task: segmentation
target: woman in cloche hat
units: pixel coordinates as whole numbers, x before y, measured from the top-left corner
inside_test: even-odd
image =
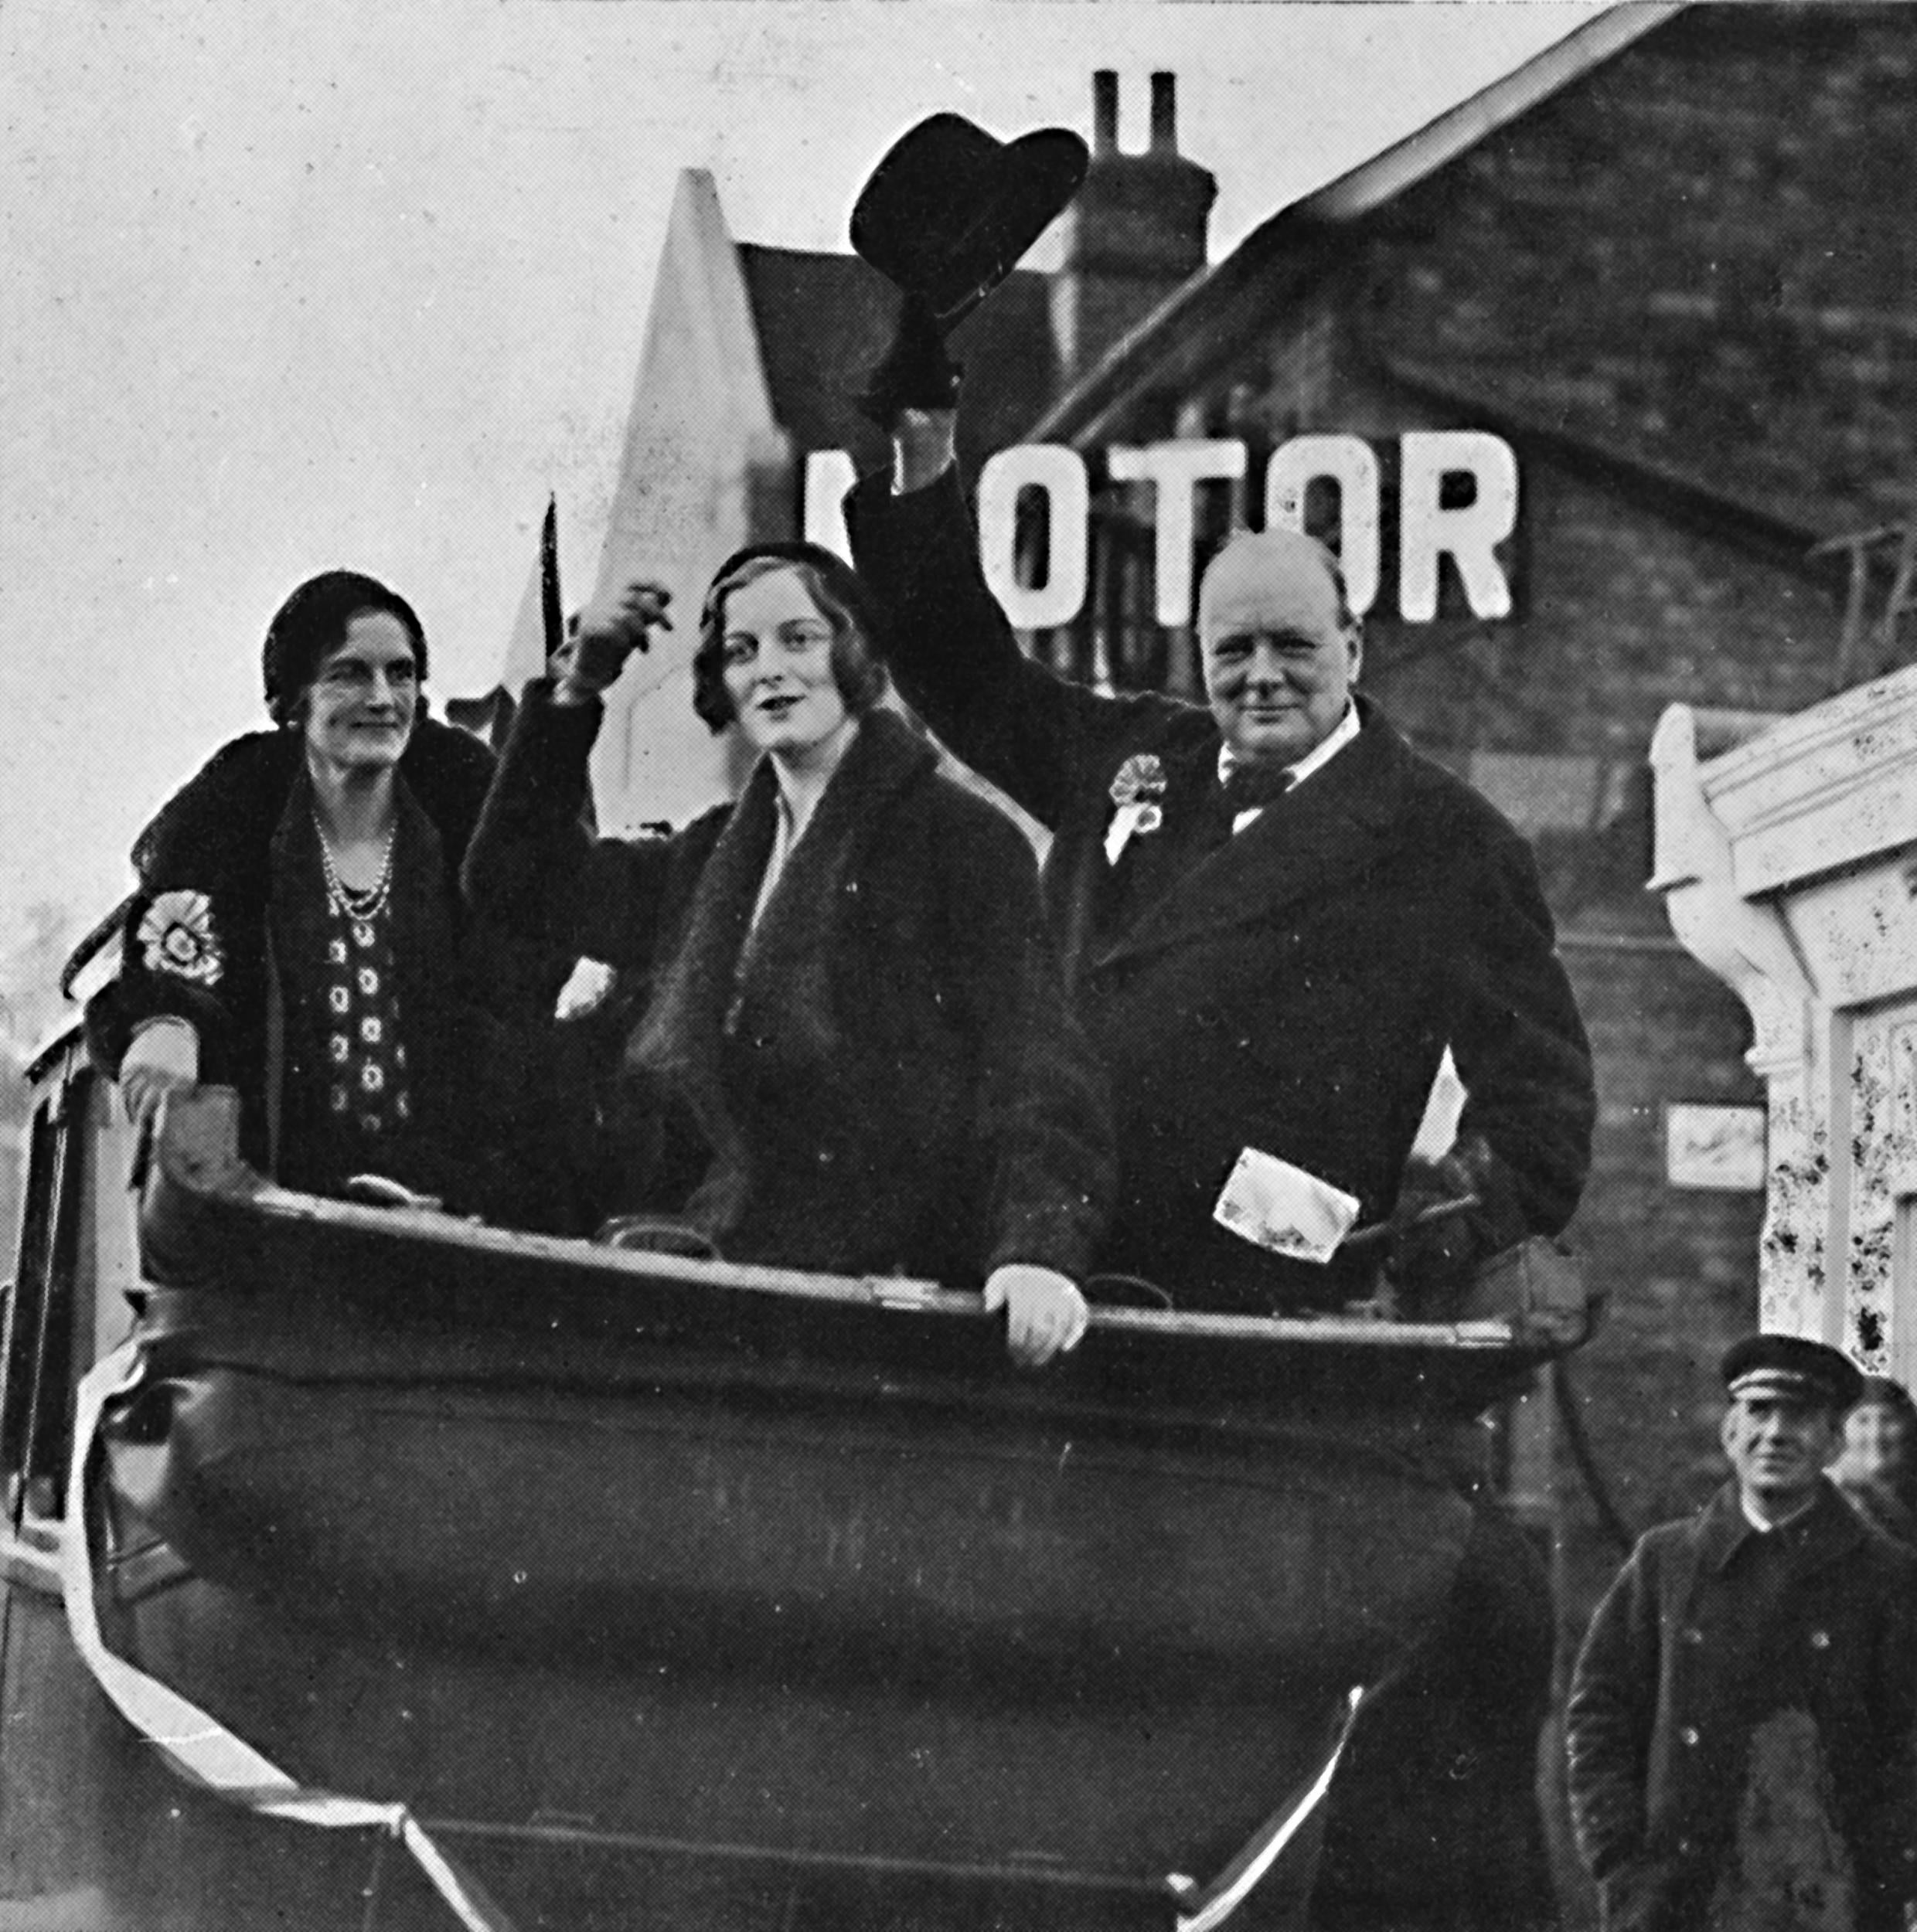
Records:
[[[604,713],[601,696],[666,615],[666,592],[638,583],[583,613],[572,660],[560,677],[529,685],[465,871],[474,903],[523,930],[652,979],[649,1001],[625,1048],[625,1072],[668,1105],[669,1158],[647,1179],[643,1206],[679,1214],[730,1260],[986,1284],[988,1305],[1006,1307],[1013,1354],[1033,1364],[1076,1342],[1087,1318],[1078,1287],[1111,1189],[1109,1134],[1100,1081],[1067,1006],[1040,907],[1032,851],[1008,816],[940,773],[935,750],[884,699],[888,683],[876,645],[880,617],[852,567],[818,546],[787,543],[743,549],[720,567],[706,597],[693,665],[694,708],[715,732],[734,727],[758,760],[741,794],[669,837],[594,839],[584,828],[588,754]]]
[[[89,1005],[89,1036],[96,1060],[120,1083],[129,1115],[149,1129],[168,1091],[200,1082],[233,1086],[240,1095],[240,1150],[253,1165],[289,1186],[330,1193],[366,1175],[458,1205],[540,1219],[526,1169],[509,1149],[508,1107],[535,1082],[541,1012],[550,1013],[561,964],[476,930],[458,894],[458,869],[492,776],[492,755],[478,740],[425,716],[427,640],[406,599],[369,576],[332,570],[300,584],[271,621],[262,655],[265,699],[276,727],[230,742],[162,809],[135,844],[136,888],[126,910],[118,977]]]

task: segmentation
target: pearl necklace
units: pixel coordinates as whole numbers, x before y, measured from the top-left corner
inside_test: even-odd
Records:
[[[386,834],[380,874],[372,886],[356,889],[346,886],[339,873],[331,841],[325,825],[315,813],[313,821],[320,840],[323,868],[331,906],[351,921],[363,923],[376,920],[385,909],[390,893],[397,822]]]

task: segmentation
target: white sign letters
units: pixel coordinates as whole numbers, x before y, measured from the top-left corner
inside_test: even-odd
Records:
[[[1496,549],[1516,529],[1518,465],[1509,443],[1487,432],[1456,430],[1408,431],[1399,438],[1397,578],[1399,615],[1408,622],[1430,622],[1437,616],[1441,558],[1451,557],[1472,614],[1484,620],[1510,614],[1510,581]],[[1016,629],[1061,627],[1078,615],[1088,591],[1091,480],[1084,457],[1064,444],[1023,444],[1000,451],[987,460],[979,478],[978,509],[982,562],[986,580]],[[1330,485],[1338,504],[1338,548],[1353,610],[1362,616],[1377,600],[1382,576],[1383,481],[1376,452],[1355,435],[1310,434],[1289,440],[1272,454],[1262,483],[1266,525],[1302,528],[1311,485]],[[1232,440],[1180,439],[1140,447],[1112,447],[1105,458],[1112,482],[1152,485],[1156,621],[1170,628],[1189,624],[1193,611],[1196,493],[1201,485],[1243,480],[1249,466],[1245,444]],[[808,538],[848,555],[839,500],[853,478],[850,457],[837,451],[809,454],[804,481],[804,528]],[[1028,491],[1047,497],[1045,555],[1034,578],[1021,573],[1017,538],[1017,509]]]

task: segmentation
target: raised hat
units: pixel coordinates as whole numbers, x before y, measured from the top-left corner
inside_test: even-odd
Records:
[[[1864,1386],[1863,1375],[1843,1352],[1827,1345],[1793,1335],[1760,1334],[1743,1338],[1725,1352],[1720,1370],[1727,1392],[1734,1397],[1759,1394],[1782,1395],[1824,1403],[1847,1411],[1859,1400]]]
[[[1068,129],[1044,128],[1006,144],[959,114],[941,112],[914,125],[882,157],[860,195],[851,216],[850,237],[854,250],[900,287],[924,298],[942,328],[951,328],[1003,280],[1076,193],[1090,163],[1086,143]]]

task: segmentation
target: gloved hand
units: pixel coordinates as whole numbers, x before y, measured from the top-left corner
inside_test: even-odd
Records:
[[[124,1072],[121,1083],[123,1101],[128,1121],[144,1134],[155,1129],[165,1100],[173,1092],[191,1090],[196,1083],[164,1068],[142,1066]]]
[[[928,303],[909,292],[903,298],[891,344],[872,372],[867,389],[857,400],[863,414],[890,434],[902,410],[931,411],[950,410],[956,406],[964,368],[949,356],[941,329]]]
[[[666,611],[672,594],[662,585],[635,580],[616,592],[595,600],[578,614],[567,642],[554,658],[560,672],[554,697],[561,705],[577,705],[615,683],[632,652],[648,650],[650,628],[672,628]]]
[[[995,1270],[986,1284],[983,1302],[989,1312],[1003,1308],[1006,1311],[1008,1345],[1015,1362],[1033,1368],[1076,1346],[1088,1325],[1088,1308],[1081,1291],[1067,1277],[1040,1265],[1015,1263],[1005,1264]]]
[[[1477,1264],[1522,1239],[1527,1230],[1510,1180],[1498,1158],[1480,1136],[1464,1138],[1435,1162],[1415,1155],[1408,1162],[1391,1221],[1392,1231],[1387,1271],[1394,1284],[1413,1295],[1460,1287]],[[1462,1211],[1420,1223],[1417,1217],[1430,1207],[1475,1196],[1476,1205]]]
[[[172,1015],[150,1021],[141,1027],[124,1053],[118,1074],[122,1101],[128,1121],[145,1137],[155,1128],[162,1106],[169,1093],[196,1086],[199,1076],[199,1044],[197,1033],[190,1022]]]

